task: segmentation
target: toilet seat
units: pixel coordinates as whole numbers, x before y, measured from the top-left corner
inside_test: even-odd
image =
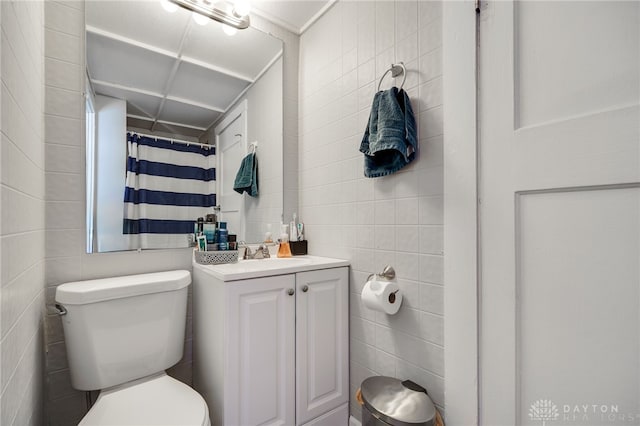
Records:
[[[158,375],[114,387],[101,392],[96,402],[79,424],[79,426],[142,426],[160,425],[167,426],[210,426],[208,409],[205,400],[194,390],[185,384],[163,373]]]

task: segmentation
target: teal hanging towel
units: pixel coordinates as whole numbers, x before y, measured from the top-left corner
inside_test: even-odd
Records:
[[[258,197],[258,166],[256,152],[250,152],[242,161],[234,182],[234,190],[241,194],[245,192],[252,197]]]
[[[417,147],[417,137],[416,124],[409,97],[404,90],[393,87],[388,90],[380,91],[375,94],[367,127],[359,149],[364,155],[364,175],[371,178],[389,175],[399,170],[414,160]]]

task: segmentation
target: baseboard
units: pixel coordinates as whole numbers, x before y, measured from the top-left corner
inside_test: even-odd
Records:
[[[349,419],[349,426],[361,426],[361,422],[357,420],[354,416],[350,416]]]

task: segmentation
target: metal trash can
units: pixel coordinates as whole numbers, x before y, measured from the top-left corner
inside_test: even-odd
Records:
[[[363,402],[362,409],[362,426],[418,426],[435,426],[436,410],[434,405],[424,388],[409,380],[403,381],[395,378],[383,376],[373,376],[364,380],[361,386],[361,394]]]

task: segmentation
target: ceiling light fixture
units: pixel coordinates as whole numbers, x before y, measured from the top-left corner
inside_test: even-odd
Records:
[[[239,7],[234,7],[223,1],[216,2],[209,0],[168,0],[186,9],[237,29],[244,29],[249,27],[250,21],[248,14],[249,8],[244,5],[249,3],[246,1],[238,2],[238,4],[243,4]],[[231,6],[232,14],[221,8],[226,5]],[[242,15],[238,12],[246,12],[246,15]]]

